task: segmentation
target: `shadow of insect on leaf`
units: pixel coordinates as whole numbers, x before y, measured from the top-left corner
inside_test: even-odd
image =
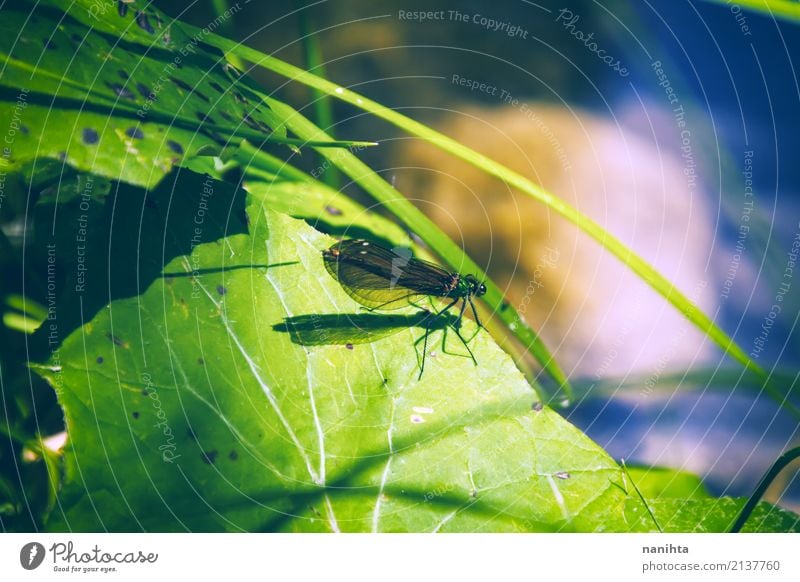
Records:
[[[234,265],[216,268],[211,268],[197,269],[193,271],[171,272],[164,272],[163,275],[165,278],[196,277],[206,275],[223,273],[238,270],[250,270],[262,268],[266,269],[278,267],[289,266],[299,264],[299,261],[291,261],[287,262],[266,264],[256,264]]]
[[[274,331],[290,333],[293,343],[304,345],[338,345],[368,343],[413,327],[431,331],[444,329],[455,324],[457,317],[449,314],[437,315],[427,311],[421,311],[414,314],[391,314],[387,315],[370,313],[358,314],[311,314],[288,317],[282,322],[273,326]]]

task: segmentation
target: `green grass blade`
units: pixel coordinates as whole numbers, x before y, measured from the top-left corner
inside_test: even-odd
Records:
[[[800,5],[796,2],[785,0],[737,0],[737,4],[741,7],[768,17],[771,16],[783,19],[796,24],[800,22]],[[708,0],[708,1],[729,7],[730,3],[726,0]]]

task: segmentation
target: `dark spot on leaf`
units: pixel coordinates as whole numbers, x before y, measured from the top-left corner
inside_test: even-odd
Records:
[[[200,112],[196,112],[195,114],[198,120],[203,123],[207,122],[211,123],[215,123],[214,119],[209,115],[206,113]]]
[[[338,216],[342,215],[342,211],[339,209],[335,207],[329,205],[325,207],[326,212],[333,216]]]
[[[150,89],[148,87],[141,83],[137,83],[136,86],[137,91],[139,92],[142,97],[147,98],[151,98],[152,93]],[[154,94],[153,96],[153,100],[155,98]]]
[[[67,153],[64,151],[62,151],[57,154],[58,159],[63,162],[64,161],[67,159]]]
[[[202,366],[205,363],[203,358],[198,358],[197,361],[198,364]]]
[[[104,362],[104,358],[102,356],[98,356],[96,359],[96,361],[98,364],[102,364]]]
[[[124,80],[130,79],[129,78],[129,76],[127,72],[123,70],[119,69],[121,70],[118,70],[118,75]]]
[[[188,92],[193,92],[193,87],[179,78],[170,75],[170,79],[175,85]]]
[[[504,301],[501,305],[500,310],[502,312],[506,311],[510,307],[509,303]]]
[[[99,139],[99,135],[98,132],[91,128],[84,128],[82,131],[82,140],[84,144],[91,145],[98,143]]]
[[[228,457],[231,461],[235,461],[238,459],[238,455],[236,451],[232,450],[229,454]]]
[[[223,87],[214,81],[210,81],[209,84],[213,89],[220,93],[224,93],[225,91]]]
[[[194,90],[194,95],[195,95],[200,98],[206,102],[210,103],[210,99],[205,95],[201,92],[197,90]]]
[[[199,441],[197,435],[194,430],[190,427],[188,427],[187,430],[187,436],[191,439],[195,441]]]
[[[543,405],[541,401],[536,401],[538,402],[534,402],[532,406],[532,410],[536,412],[539,412],[543,410]]]
[[[138,419],[140,415],[141,414],[137,411],[133,411],[135,412],[132,412],[132,416],[134,419]]]
[[[44,40],[43,45],[46,50],[54,50],[57,48],[50,38]]]
[[[106,336],[110,341],[116,345],[121,347],[125,345],[124,341],[110,333],[107,333]]]
[[[223,111],[219,111],[220,116],[224,119],[229,122],[233,122],[233,118],[227,112]]]
[[[143,389],[141,392],[142,395],[146,397],[147,396],[149,395],[149,391],[147,389]]]
[[[117,96],[122,98],[134,100],[135,96],[128,88],[116,83],[106,83],[108,87],[112,89]]]
[[[136,139],[144,139],[144,134],[140,128],[136,127],[130,127],[125,130],[126,135],[131,138]]]
[[[215,131],[207,131],[208,135],[215,141],[219,144],[223,146],[227,145],[229,140],[217,132]]]
[[[139,27],[143,30],[151,34],[155,32],[154,28],[152,27],[146,14],[141,11],[137,11],[136,18],[136,22]]]
[[[70,39],[75,42],[79,44],[83,43],[84,39],[82,36],[76,33],[72,33],[70,36]]]
[[[128,11],[128,8],[127,3],[122,0],[118,0],[117,5],[118,9],[118,13],[120,17],[125,17]]]
[[[349,350],[353,350],[354,348],[353,344],[351,343],[347,343],[345,347]]]
[[[180,155],[183,155],[184,151],[183,147],[178,143],[172,140],[169,140],[166,142],[168,147],[174,152]]]
[[[217,285],[216,290],[219,295],[224,295],[227,293],[227,289],[223,286],[221,285]]]
[[[27,135],[30,133],[29,129],[28,127],[24,125],[20,125],[20,130],[22,134]]]
[[[202,457],[203,461],[207,464],[214,464],[217,456],[218,456],[218,450],[211,450],[213,451],[202,452]]]

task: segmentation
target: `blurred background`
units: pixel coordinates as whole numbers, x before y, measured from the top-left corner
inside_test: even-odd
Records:
[[[203,27],[229,6],[237,10],[218,32],[307,69],[309,53],[319,52],[321,64],[314,71],[422,122],[520,172],[596,220],[663,273],[775,377],[786,392],[796,388],[800,358],[800,279],[794,270],[800,232],[800,164],[796,163],[800,130],[800,88],[792,56],[800,54],[800,27],[728,2],[675,1],[617,2],[610,8],[591,1],[352,1],[252,3],[204,0],[192,3],[155,2],[163,11]],[[748,495],[777,456],[798,442],[797,421],[746,377],[674,309],[583,233],[539,203],[430,146],[344,104],[332,100],[332,118],[326,128],[337,137],[381,142],[358,154],[432,218],[506,290],[507,298],[539,333],[578,388],[578,399],[561,412],[618,460],[683,469],[698,474],[714,495]],[[316,96],[303,86],[258,70],[250,72],[260,83],[314,119]],[[795,464],[770,490],[766,499],[800,511],[800,481]],[[364,196],[341,176],[331,176],[351,196]],[[310,171],[320,161],[306,152],[300,160]],[[14,242],[14,224],[4,223],[4,230]]]

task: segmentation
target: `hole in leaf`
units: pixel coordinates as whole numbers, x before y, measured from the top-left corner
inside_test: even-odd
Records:
[[[125,132],[128,137],[135,139],[144,139],[144,134],[140,128],[136,127],[131,127],[127,129],[126,128]]]
[[[214,464],[217,456],[218,456],[218,450],[211,450],[213,451],[203,452],[202,457],[203,461],[207,464]]]
[[[148,99],[153,98],[154,100],[155,96],[152,92],[148,87],[141,83],[137,83],[136,86],[137,91],[141,94],[141,96]]]
[[[134,94],[128,89],[120,84],[114,83],[106,83],[109,88],[119,97],[132,100],[135,98]]]
[[[176,77],[170,75],[169,79],[176,85],[182,89],[188,92],[193,92],[193,87],[187,83]]]
[[[196,116],[198,120],[202,123],[208,122],[214,124],[215,122],[213,118],[209,115],[206,113],[200,112],[196,112]]]
[[[151,34],[155,32],[154,28],[152,27],[146,14],[142,11],[138,11],[136,15],[136,22],[139,27],[143,30]]]
[[[180,155],[184,155],[184,150],[180,143],[171,140],[166,141],[168,147],[174,152]]]
[[[84,144],[89,145],[97,144],[99,140],[99,136],[98,132],[91,128],[84,128],[82,131],[82,140]]]

